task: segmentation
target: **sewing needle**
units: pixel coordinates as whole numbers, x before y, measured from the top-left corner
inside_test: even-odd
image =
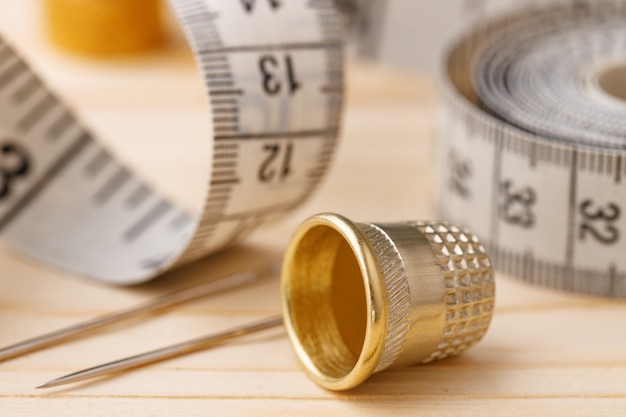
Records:
[[[211,347],[228,340],[281,325],[283,322],[282,316],[275,316],[264,320],[244,325],[218,333],[199,338],[140,354],[114,361],[66,375],[48,382],[42,385],[37,387],[38,389],[53,387],[92,378],[110,373],[122,371],[190,353]]]
[[[159,311],[178,305],[239,287],[256,280],[277,267],[273,262],[269,267],[234,275],[162,296],[135,307],[118,312],[98,317],[61,329],[20,342],[0,349],[0,362],[12,358],[79,337],[98,329],[111,325],[118,322],[142,315],[154,314]]]

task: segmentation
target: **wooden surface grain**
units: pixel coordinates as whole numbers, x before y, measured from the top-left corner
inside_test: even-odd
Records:
[[[134,322],[84,339],[0,363],[0,415],[5,416],[196,416],[217,415],[244,416],[394,416],[399,415],[478,416],[613,416],[626,414],[626,302],[566,294],[523,284],[499,273],[494,321],[484,340],[461,356],[435,364],[388,371],[375,376],[357,390],[335,394],[315,386],[301,370],[281,328],[223,346],[118,375],[46,391],[34,390],[35,386],[67,372],[222,329],[279,312],[278,277],[211,299],[206,299],[143,322]],[[180,269],[145,285],[124,289],[95,284],[39,265],[5,247],[0,247],[0,346],[146,300],[156,295],[279,259],[293,229],[303,218],[320,211],[335,211],[359,221],[384,221],[434,218],[433,148],[437,116],[437,94],[433,80],[363,63],[350,63],[347,107],[341,144],[329,178],[310,202],[295,214],[258,232],[245,244]],[[0,0],[0,32],[12,40],[58,92],[67,99],[120,157],[174,198],[197,209],[207,168],[201,152],[207,129],[204,98],[192,59],[179,38],[159,52],[129,59],[102,62],[74,57],[50,47],[42,33],[35,2]]]

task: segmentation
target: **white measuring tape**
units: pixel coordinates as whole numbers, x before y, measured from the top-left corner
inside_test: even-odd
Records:
[[[526,280],[566,290],[626,298],[626,100],[626,1],[578,1],[551,8],[530,10],[485,24],[455,43],[448,55],[444,78],[446,113],[441,140],[441,176],[440,215],[471,228],[486,244],[496,267]]]
[[[0,234],[12,245],[35,258],[65,270],[114,283],[127,284],[143,281],[176,264],[189,261],[238,241],[265,220],[279,217],[303,203],[324,175],[335,148],[342,107],[343,62],[340,25],[332,0],[169,0],[191,46],[206,85],[213,124],[213,137],[207,137],[207,163],[212,165],[204,211],[199,215],[188,213],[160,195],[114,159],[32,71],[15,50],[0,37]]]

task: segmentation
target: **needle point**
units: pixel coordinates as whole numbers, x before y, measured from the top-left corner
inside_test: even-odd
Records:
[[[278,315],[270,318],[229,329],[219,333],[213,334],[166,347],[143,353],[103,364],[62,376],[37,387],[37,389],[48,388],[80,381],[103,375],[138,367],[168,359],[211,347],[231,339],[243,336],[252,333],[278,326],[283,324],[282,316]]]
[[[34,388],[37,389],[41,389],[50,388],[56,386],[59,380],[58,379],[54,379],[36,387]]]

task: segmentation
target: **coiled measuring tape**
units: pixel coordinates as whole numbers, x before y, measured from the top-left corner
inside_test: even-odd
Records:
[[[486,244],[496,267],[522,279],[560,289],[607,296],[626,297],[626,124],[626,1],[577,2],[549,8],[529,10],[484,24],[455,43],[447,56],[444,82],[446,110],[440,144],[441,190],[439,204],[441,215],[470,227]]]
[[[281,217],[301,204],[310,195],[326,171],[335,147],[342,109],[343,62],[340,25],[331,0],[276,1],[272,0],[169,0],[188,39],[205,82],[213,125],[213,137],[207,137],[207,163],[212,165],[204,211],[199,215],[191,214],[159,194],[120,163],[94,139],[93,135],[27,65],[14,48],[0,37],[0,234],[12,245],[35,258],[65,270],[113,283],[126,284],[144,281],[177,264],[190,261],[238,241],[264,221]]]

